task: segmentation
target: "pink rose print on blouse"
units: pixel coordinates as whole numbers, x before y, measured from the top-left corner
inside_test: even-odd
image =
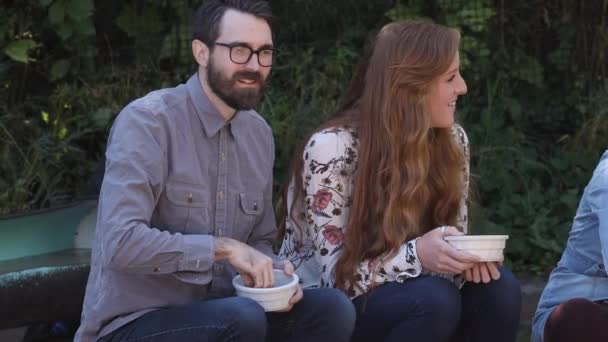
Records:
[[[333,225],[326,225],[324,231],[323,230],[323,235],[328,242],[333,245],[336,245],[341,243],[343,239],[343,234],[341,229]]]
[[[329,190],[325,189],[320,189],[313,195],[314,199],[313,201],[312,208],[313,212],[317,213],[322,211],[327,208],[327,207],[332,199],[332,194]]]

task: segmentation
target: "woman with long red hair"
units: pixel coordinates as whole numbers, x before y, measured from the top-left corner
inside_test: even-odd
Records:
[[[293,263],[305,287],[338,287],[351,297],[357,310],[357,324],[353,337],[353,341],[514,341],[519,320],[520,286],[513,274],[499,264],[479,262],[475,256],[453,248],[444,240],[444,236],[466,233],[469,162],[469,147],[465,131],[454,121],[457,99],[466,93],[467,88],[459,70],[459,32],[428,22],[400,22],[386,25],[377,35],[360,64],[345,99],[345,105],[331,119],[316,130],[298,152],[293,164],[291,180],[283,197],[285,234],[280,255]]]

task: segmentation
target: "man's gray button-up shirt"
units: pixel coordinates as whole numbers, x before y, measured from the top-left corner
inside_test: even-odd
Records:
[[[272,176],[274,157],[274,145],[270,126],[254,111],[239,111],[228,123],[211,104],[195,73],[187,83],[174,88],[158,90],[129,104],[118,116],[111,130],[106,153],[106,170],[100,195],[98,215],[91,270],[87,286],[81,324],[75,341],[93,341],[151,310],[185,304],[196,300],[233,295],[231,280],[236,271],[226,262],[214,263],[214,237],[225,236],[245,242],[273,257],[272,246],[276,233],[275,219],[272,204]]]

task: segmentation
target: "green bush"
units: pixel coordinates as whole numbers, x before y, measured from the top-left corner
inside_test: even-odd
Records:
[[[296,142],[335,110],[365,42],[372,33],[390,20],[415,18],[434,21],[458,28],[462,33],[462,72],[470,91],[459,103],[459,116],[472,142],[472,169],[475,192],[472,231],[510,234],[507,255],[515,270],[544,273],[552,267],[562,251],[580,195],[606,143],[604,138],[608,132],[608,56],[607,2],[566,0],[549,2],[470,0],[391,0],[379,1],[271,0],[277,17],[276,40],[281,51],[260,111],[273,127],[276,143],[275,190],[286,181],[288,167]],[[190,53],[190,13],[201,1],[175,0],[114,1],[72,0],[12,0],[0,6],[0,128],[0,215],[61,204],[86,194],[89,180],[104,150],[106,137],[114,115],[128,102],[153,90],[183,82],[194,69]]]

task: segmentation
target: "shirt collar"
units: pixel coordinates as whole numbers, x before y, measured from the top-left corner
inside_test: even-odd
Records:
[[[211,102],[202,87],[197,73],[196,73],[190,77],[186,84],[192,102],[208,138],[212,137],[220,131],[225,125],[229,124],[229,131],[231,125],[226,122],[224,118],[214,105]],[[238,115],[238,111],[230,122],[232,122]]]

